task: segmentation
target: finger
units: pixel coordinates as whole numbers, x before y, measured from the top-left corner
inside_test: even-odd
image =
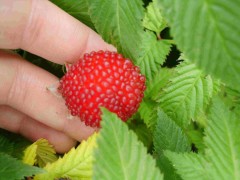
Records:
[[[37,121],[59,131],[64,132],[73,138],[80,140],[84,139],[93,133],[94,129],[90,127],[85,126],[78,118],[74,118],[71,120],[67,119],[69,113],[65,105],[65,101],[61,98],[55,96],[49,91],[47,89],[48,86],[58,83],[58,79],[54,76],[46,71],[24,60],[19,56],[0,51],[0,77],[1,81],[0,86],[0,93],[1,95],[0,104],[5,104],[10,106],[19,111],[24,113]]]
[[[114,50],[114,47],[104,42],[99,35],[89,28],[47,0],[21,0],[17,1],[9,0],[1,0],[0,17],[0,48],[5,48],[12,49],[21,48],[52,61],[58,63],[62,64],[67,61],[71,62],[75,61],[85,53],[94,50]]]
[[[55,130],[47,126],[36,121],[24,114],[8,106],[2,106],[4,105],[0,106],[0,127],[15,133],[19,133],[24,136],[33,141],[35,141],[41,138],[45,138],[46,139],[53,145],[57,152],[62,153],[69,151],[76,143],[76,141],[71,138],[63,133]]]

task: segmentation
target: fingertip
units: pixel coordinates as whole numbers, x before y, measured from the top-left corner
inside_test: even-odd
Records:
[[[77,141],[67,136],[62,136],[55,138],[57,137],[51,137],[51,135],[48,139],[49,143],[52,144],[56,152],[57,152],[61,154],[65,153],[69,151],[70,151],[70,149],[76,146],[77,142]]]

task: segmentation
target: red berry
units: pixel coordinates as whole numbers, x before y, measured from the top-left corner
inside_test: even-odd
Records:
[[[101,112],[99,107],[104,107],[115,113],[124,121],[125,121],[134,114],[137,110],[143,97],[145,88],[145,77],[141,75],[138,67],[133,65],[133,64],[129,59],[125,59],[122,55],[115,52],[103,51],[88,53],[76,63],[69,67],[68,72],[61,78],[60,83],[59,90],[66,102],[68,108],[73,116],[79,116],[81,120],[87,125],[94,127],[100,127]]]

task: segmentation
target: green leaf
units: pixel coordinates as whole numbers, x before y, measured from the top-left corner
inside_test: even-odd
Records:
[[[169,53],[171,48],[171,43],[167,40],[157,40],[155,35],[148,31],[144,33],[143,32],[142,40],[139,51],[139,56],[140,56],[137,60],[136,64],[140,67],[142,73],[146,76],[147,80],[152,80],[157,72],[160,70],[161,66],[166,59],[166,58]]]
[[[197,148],[197,152],[200,153],[204,152],[205,148],[205,146],[203,142],[203,133],[199,130],[192,130],[187,132],[188,136],[191,141],[195,146]]]
[[[24,149],[31,143],[23,137],[18,134],[12,133],[2,129],[0,129],[0,152],[3,152],[7,154],[12,156],[13,157],[20,159],[22,159]]]
[[[169,160],[165,157],[163,152],[166,150],[170,150],[174,152],[188,152],[191,150],[191,146],[186,135],[185,135],[180,127],[163,112],[163,111],[159,110],[158,115],[157,124],[156,128],[154,132],[154,139],[153,137],[155,151],[157,160],[157,163],[161,170],[164,174],[164,179],[169,180],[176,179],[180,179],[180,177],[175,173],[174,169]]]
[[[134,0],[128,1],[130,0],[91,0],[88,1],[90,13],[93,22],[97,30],[102,36],[104,40],[116,46],[119,52],[124,54],[124,56],[129,58],[134,61],[137,56],[138,58],[139,50],[138,46],[141,44],[141,39],[140,37],[143,32],[142,21],[144,14],[144,9],[142,6],[143,2],[138,0]]]
[[[45,139],[39,139],[31,145],[27,147],[24,154],[23,161],[24,162],[28,164],[33,165],[35,164],[39,166],[40,167],[44,167],[47,163],[51,163],[57,160],[56,152],[55,151],[52,145],[50,145],[48,141]]]
[[[140,142],[142,142],[147,149],[150,149],[152,146],[152,134],[148,127],[147,129],[147,127],[146,124],[142,123],[138,123],[132,122],[133,123],[129,122],[132,123],[128,125],[129,129],[133,131],[134,131],[134,132],[137,136]]]
[[[227,179],[236,180],[240,179],[240,130],[240,124],[239,117],[234,113],[229,110],[227,106],[218,99],[214,99],[213,104],[210,110],[209,121],[208,127],[206,129],[206,135],[204,139],[206,149],[204,154],[192,154],[194,153],[186,154],[178,154],[171,152],[166,152],[167,157],[170,159],[183,179],[209,179],[216,180],[223,179],[223,180]]]
[[[94,29],[94,26],[92,22],[88,10],[89,12],[88,5],[88,0],[51,0],[51,1],[65,11],[69,14],[71,15],[93,29]]]
[[[136,179],[140,180],[151,179],[163,179],[163,178],[156,166],[154,159],[148,154],[146,149],[143,144],[139,142],[137,137],[132,131],[128,130],[127,125],[122,122],[116,115],[110,112],[105,109],[102,109],[103,113],[100,133],[99,137],[97,141],[98,147],[96,150],[95,157],[96,160],[94,168],[94,174],[93,179],[107,179],[111,180]]]
[[[151,81],[148,81],[147,88],[144,94],[144,98],[139,107],[138,112],[139,112],[141,117],[144,121],[144,122],[151,131],[153,132],[155,129],[156,124],[157,120],[157,110],[160,104],[155,101],[159,95],[162,90],[163,87],[168,83],[170,78],[172,77],[175,72],[173,69],[161,68],[160,70]]]
[[[230,110],[234,112],[240,116],[240,91],[235,90],[227,86],[223,86],[221,92],[220,91],[220,96],[229,107]]]
[[[191,153],[180,154],[174,153],[170,151],[166,151],[164,154],[171,160],[177,170],[178,174],[180,174],[183,179],[186,180],[211,180],[218,180],[220,179],[215,179],[212,177],[207,173],[209,170],[210,166],[204,157],[203,157],[191,152]]]
[[[156,100],[157,100],[163,88],[169,83],[169,79],[173,77],[176,73],[174,69],[162,68],[161,68],[155,75],[152,80],[147,82],[147,87],[144,94],[145,99],[148,98],[149,98],[155,101]]]
[[[198,68],[197,70],[196,65],[185,62],[176,68],[177,74],[170,79],[170,83],[166,86],[163,92],[159,95],[158,100],[164,112],[180,125],[180,126],[185,128],[191,123],[191,119],[196,120],[198,115],[202,112],[204,112],[212,97],[214,93],[214,86],[215,84],[212,78],[203,74]]]
[[[61,178],[69,178],[73,180],[82,179],[91,179],[92,175],[93,153],[93,151],[96,146],[96,141],[97,135],[96,133],[89,137],[87,141],[82,141],[80,145],[76,148],[72,148],[68,153],[63,156],[63,158],[60,158],[56,161],[50,164],[47,164],[44,168],[47,172],[47,173],[36,176],[35,179],[40,180],[49,180]]]
[[[39,173],[43,173],[44,172],[42,169],[24,164],[21,161],[14,158],[6,154],[2,153],[0,153],[0,174],[1,180],[23,179],[25,177],[34,175]]]
[[[240,179],[240,133],[239,128],[240,130],[240,123],[239,118],[236,114],[231,112],[219,99],[215,100],[210,113],[209,119],[211,120],[207,129],[206,128],[206,133],[205,142],[207,147],[209,148],[207,152],[209,161],[212,162],[212,166],[215,171],[212,175],[218,179],[221,177],[225,179]]]
[[[155,102],[150,100],[143,100],[140,105],[139,109],[138,110],[140,114],[141,117],[148,128],[153,132],[155,128],[157,120],[157,105],[159,105]]]
[[[153,2],[149,4],[147,8],[147,12],[145,14],[143,21],[143,26],[148,29],[155,32],[158,35],[160,35],[160,33],[163,29],[167,27],[167,23],[165,19],[163,18],[162,13],[159,6],[159,2],[157,0],[153,0]]]
[[[240,5],[240,1],[236,0],[197,0],[193,1],[185,0],[159,0],[159,3],[163,5],[162,10],[169,23],[173,37],[180,50],[191,60],[197,63],[198,66],[217,77],[222,79],[225,83],[230,85],[234,88],[240,90],[240,78],[239,74],[240,70],[240,55],[239,51],[240,43],[240,38],[238,38],[240,30],[239,21],[240,13],[239,9]]]
[[[189,142],[188,137],[183,132],[181,128],[171,119],[161,110],[159,110],[158,113],[157,125],[154,134],[154,144],[157,151],[170,150],[176,152],[188,152],[191,150],[191,146]]]
[[[0,152],[10,154],[13,152],[14,147],[14,143],[12,142],[8,139],[3,136],[0,135]]]

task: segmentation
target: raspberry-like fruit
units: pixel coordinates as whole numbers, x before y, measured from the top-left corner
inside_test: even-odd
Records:
[[[100,107],[104,107],[115,113],[124,121],[125,121],[136,112],[144,95],[145,85],[145,78],[142,74],[141,76],[139,67],[135,66],[130,60],[123,57],[122,55],[115,52],[103,51],[96,52],[91,52],[90,54],[86,54],[76,63],[70,66],[67,73],[62,78],[60,81],[59,90],[66,102],[68,108],[73,116],[79,116],[81,120],[87,125],[94,127],[100,127],[101,113]]]

